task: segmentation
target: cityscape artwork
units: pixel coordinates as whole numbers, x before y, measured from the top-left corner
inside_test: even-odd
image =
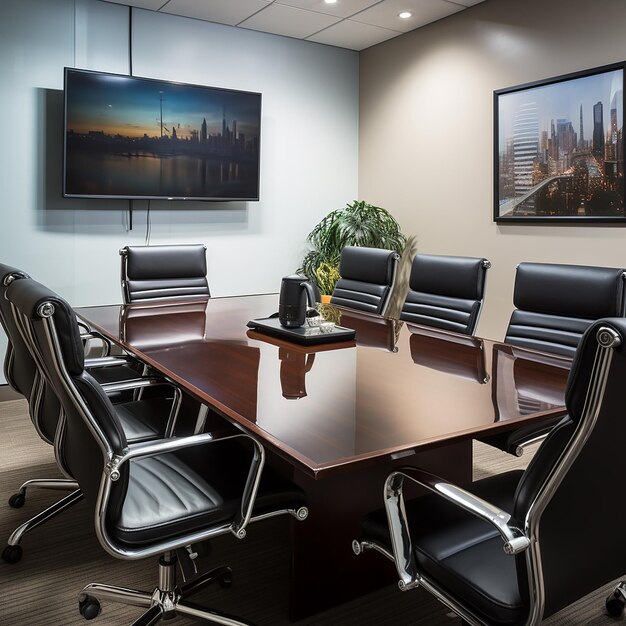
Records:
[[[534,223],[573,222],[625,222],[624,145],[624,63],[613,65],[501,90],[494,91],[494,150],[495,154],[494,193],[494,218],[497,223],[516,222]]]

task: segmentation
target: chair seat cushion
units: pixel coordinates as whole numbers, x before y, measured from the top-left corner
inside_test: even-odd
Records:
[[[136,401],[126,402],[113,405],[123,430],[129,443],[135,443],[163,436],[172,405],[172,398],[155,398]]]
[[[519,592],[515,557],[504,554],[502,538],[492,526],[436,495],[429,495],[406,502],[407,516],[419,571],[436,586],[465,604],[484,617],[491,624],[512,624],[524,619],[528,609],[523,603]],[[521,470],[498,475],[473,483],[469,489],[473,493],[508,512],[512,510],[515,491],[522,474]],[[366,517],[362,525],[364,535],[388,547],[390,543],[386,513],[382,508]]]
[[[197,450],[192,452],[193,458],[184,452],[164,454],[131,462],[129,481],[122,507],[116,519],[109,519],[109,531],[118,542],[136,547],[230,523],[239,509],[241,497],[251,458],[249,452],[227,442],[225,448],[214,455],[211,449],[221,447],[220,443],[203,446],[203,458],[198,457]],[[255,503],[254,515],[289,508],[297,509],[305,503],[304,493],[297,487],[276,475],[270,468],[265,468]],[[229,457],[229,463],[224,463],[224,456]]]

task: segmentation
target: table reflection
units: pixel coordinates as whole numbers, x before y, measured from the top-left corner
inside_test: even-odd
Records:
[[[484,346],[483,340],[478,338],[432,330],[407,324],[411,334],[409,341],[411,354],[414,363],[432,369],[482,384],[489,382],[489,376],[486,369]]]
[[[332,310],[336,312],[332,317],[337,319],[336,323],[344,327],[356,330],[355,340],[358,346],[379,348],[391,352],[398,352],[397,343],[401,327],[405,324],[398,320],[381,317],[355,311],[350,311],[332,307]],[[330,306],[326,311],[326,316],[331,309]]]
[[[180,344],[195,341],[202,341],[205,337],[207,299],[183,304],[138,305],[122,306],[120,310],[119,327],[119,336],[122,341],[142,350],[146,348]]]
[[[500,421],[547,411],[564,405],[564,392],[572,360],[565,357],[536,352],[503,344],[493,344],[493,363],[492,370],[494,379],[492,390],[496,421]]]
[[[307,395],[306,388],[306,373],[310,371],[315,361],[315,354],[298,351],[284,347],[279,348],[278,357],[280,361],[280,378],[282,393],[283,397],[289,399],[301,399]]]

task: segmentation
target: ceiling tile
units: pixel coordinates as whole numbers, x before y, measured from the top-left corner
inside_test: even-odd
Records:
[[[323,0],[275,0],[275,3],[326,14],[344,18],[349,17],[381,1],[382,0],[339,0],[333,4],[328,4]]]
[[[407,32],[419,27],[450,15],[464,9],[462,5],[442,0],[387,0],[369,8],[354,16],[352,20],[403,32]],[[410,11],[413,15],[408,19],[402,19],[397,16],[401,11]]]
[[[361,50],[397,36],[402,33],[396,31],[367,24],[356,22],[352,20],[344,20],[312,36],[307,38],[307,40],[329,45],[356,50]]]
[[[243,22],[239,26],[265,32],[299,38],[305,38],[337,22],[340,18],[277,4],[272,4]]]
[[[118,4],[121,4],[138,8],[152,10],[156,11],[164,4],[166,0],[105,0],[105,1]]]
[[[247,28],[275,34],[305,39],[316,42],[356,50],[360,50],[453,14],[480,3],[485,0],[339,0],[334,4],[327,4],[322,0],[104,0],[109,2],[176,15]],[[406,20],[399,19],[398,13],[406,10],[412,11],[413,17]]]
[[[171,0],[161,9],[162,13],[167,13],[230,25],[235,25],[268,6],[272,0]],[[165,0],[160,2],[163,6]]]

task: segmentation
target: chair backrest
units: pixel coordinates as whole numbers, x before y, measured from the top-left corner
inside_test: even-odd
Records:
[[[545,617],[623,574],[626,557],[626,541],[624,537],[624,521],[626,517],[626,501],[622,496],[623,477],[626,473],[626,456],[623,451],[623,443],[626,438],[626,421],[624,417],[626,369],[626,318],[611,318],[597,321],[588,328],[581,341],[572,366],[566,390],[567,416],[554,427],[531,461],[518,486],[512,513],[533,540],[528,552],[517,556],[518,574],[525,581],[529,570],[534,581],[533,587],[545,589]],[[528,588],[521,584],[520,591]]]
[[[490,266],[490,262],[483,258],[417,254],[413,260],[409,282],[409,290],[402,309],[401,319],[413,323],[470,335],[475,333],[484,297],[487,270]]]
[[[104,465],[108,456],[121,453],[127,447],[127,440],[111,402],[102,388],[84,368],[84,349],[75,315],[68,303],[50,289],[31,279],[15,280],[7,289],[6,296],[13,306],[14,314],[22,332],[30,334],[34,348],[34,354],[40,372],[55,391],[62,406],[65,421],[60,429],[61,435],[57,440],[57,458],[66,471],[78,481],[88,503],[95,508]],[[124,471],[116,485],[113,509],[122,498],[128,479],[128,474]]]
[[[7,336],[8,343],[4,366],[5,377],[10,386],[28,400],[29,413],[34,426],[41,438],[48,443],[53,442],[60,414],[60,405],[55,395],[39,374],[35,361],[27,344],[20,332],[16,324],[10,302],[5,297],[8,286],[15,281],[30,278],[25,272],[11,266],[0,264],[0,322]]]
[[[331,304],[333,304],[376,314],[384,314],[394,280],[399,256],[396,252],[383,249],[352,246],[347,246],[342,249],[339,267],[340,280],[338,281],[331,297]]]
[[[202,244],[186,244],[184,245],[128,246],[121,249],[121,276],[123,300],[125,304],[141,301],[159,301],[207,298],[210,294],[207,278],[206,247]]]
[[[36,374],[36,366],[15,324],[10,304],[5,297],[5,293],[8,286],[13,280],[30,277],[25,273],[8,265],[0,264],[0,322],[8,340],[8,344],[4,364],[4,375],[9,385],[17,392],[29,399]]]
[[[624,316],[626,292],[625,280],[626,270],[617,268],[525,262],[519,265],[516,272],[514,291],[514,310],[511,317],[504,341],[510,344],[566,356],[573,357],[577,346],[584,332],[593,321],[605,317],[615,317]]]

